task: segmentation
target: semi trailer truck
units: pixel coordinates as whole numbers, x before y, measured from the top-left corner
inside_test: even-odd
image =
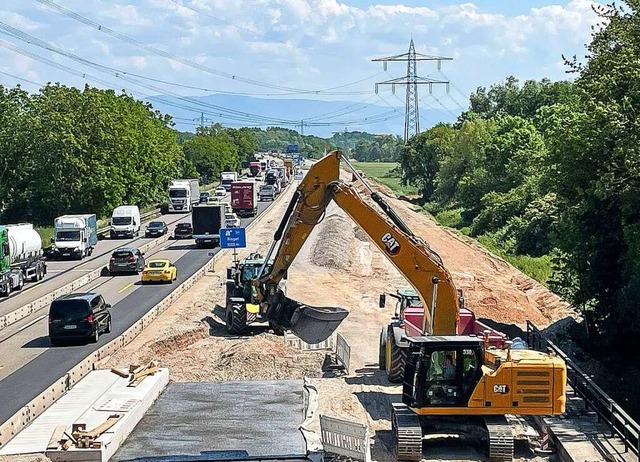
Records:
[[[224,226],[225,212],[226,208],[223,204],[217,205],[202,205],[194,207],[192,214],[193,237],[198,248],[207,246],[214,247],[220,243],[220,229]]]
[[[171,182],[168,188],[168,212],[190,212],[195,204],[199,203],[200,198],[199,193],[199,179],[176,179]]]
[[[246,181],[242,182],[235,182],[231,184],[231,203],[232,211],[237,214],[238,217],[253,217],[257,215],[258,209],[258,183],[251,181]]]
[[[0,225],[0,296],[8,296],[12,291],[22,289],[26,280],[34,282],[41,280],[47,272],[46,262],[43,256],[42,240],[38,232],[34,229],[32,224],[22,224]]]
[[[235,172],[222,172],[221,175],[221,185],[226,189],[224,190],[229,191],[232,183],[238,180],[238,173],[234,171]]]

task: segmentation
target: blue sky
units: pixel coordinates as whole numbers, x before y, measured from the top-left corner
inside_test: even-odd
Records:
[[[358,108],[371,104],[395,107],[403,105],[404,88],[380,87],[377,95],[374,83],[405,75],[406,65],[391,62],[386,71],[371,59],[405,52],[412,35],[419,52],[453,57],[453,61],[444,62],[440,72],[432,63],[419,63],[419,75],[452,82],[448,94],[444,86],[434,87],[431,94],[421,87],[421,103],[450,114],[464,109],[470,92],[480,86],[488,86],[512,75],[522,79],[567,79],[560,55],[584,55],[584,44],[590,40],[591,25],[597,22],[589,0],[554,1],[334,0],[21,0],[17,2],[0,2],[0,85],[14,85],[19,82],[29,91],[37,91],[38,85],[52,80],[75,86],[91,85],[125,90],[140,98],[161,93],[185,97],[223,92],[272,98],[307,98],[345,102],[343,118],[358,117]],[[81,21],[112,29],[119,39]],[[56,4],[68,10],[66,15],[54,8]],[[318,120],[333,120],[318,113]],[[45,49],[53,47],[68,56]]]

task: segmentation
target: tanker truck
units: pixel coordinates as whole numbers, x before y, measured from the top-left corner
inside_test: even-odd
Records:
[[[38,232],[34,229],[32,224],[13,224],[9,225],[0,225],[0,296],[8,296],[13,290],[21,290],[26,279],[35,282],[41,280],[47,272],[45,259],[43,257],[42,241]]]

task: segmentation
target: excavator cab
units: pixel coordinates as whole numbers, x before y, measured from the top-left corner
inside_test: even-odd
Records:
[[[470,397],[482,376],[482,367],[484,355],[484,347],[483,340],[479,338],[460,336],[426,336],[409,338],[409,353],[405,367],[405,377],[403,389],[403,403],[413,408],[444,407],[466,407]]]

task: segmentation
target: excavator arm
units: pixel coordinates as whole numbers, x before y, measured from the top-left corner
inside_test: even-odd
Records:
[[[299,303],[286,297],[279,285],[313,229],[324,217],[327,206],[332,200],[343,209],[405,277],[418,293],[425,307],[422,330],[433,335],[456,335],[459,310],[458,295],[450,274],[444,267],[439,256],[429,248],[428,244],[414,234],[377,192],[371,190],[371,198],[382,210],[386,217],[363,199],[354,187],[339,180],[341,156],[340,151],[333,151],[312,166],[296,191],[279,226],[259,277],[254,282],[258,289],[258,298],[263,312],[268,320],[291,330],[306,343],[317,343],[328,338],[348,314],[346,310],[336,307],[315,307]],[[263,272],[274,253],[273,264],[269,272]]]

